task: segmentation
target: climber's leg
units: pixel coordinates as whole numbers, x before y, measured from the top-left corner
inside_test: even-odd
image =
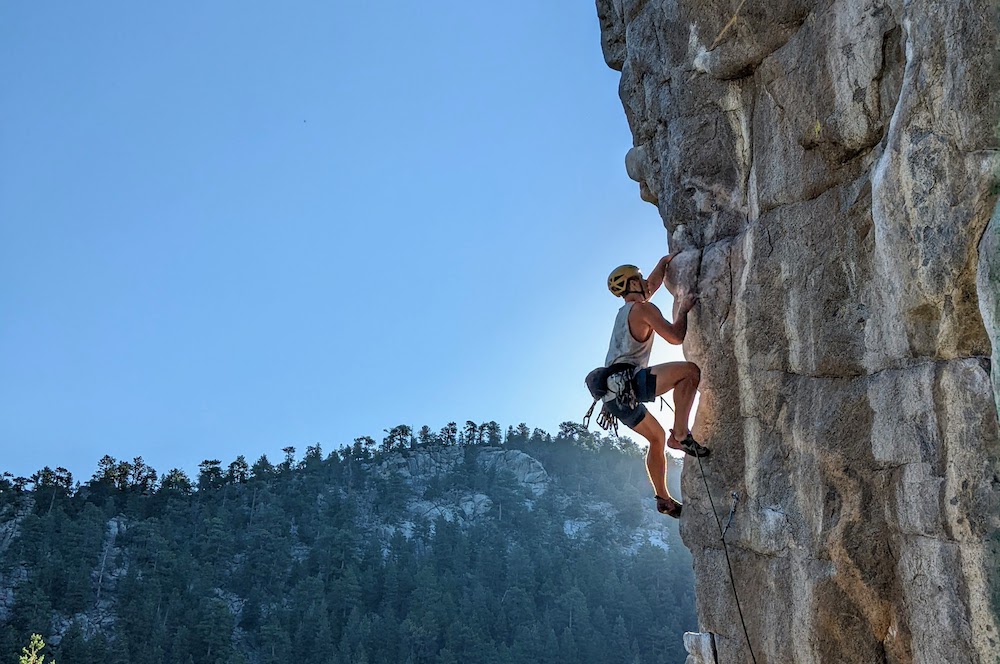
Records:
[[[645,438],[649,444],[645,460],[648,476],[656,494],[658,510],[676,518],[680,516],[681,504],[671,496],[666,484],[666,470],[665,449],[666,435],[664,430],[657,420],[650,413],[646,412],[642,420],[630,427],[637,433]]]
[[[655,395],[658,396],[674,389],[674,403],[675,407],[674,426],[666,443],[669,448],[682,450],[691,455],[703,457],[709,455],[709,450],[697,443],[691,435],[688,425],[691,410],[700,380],[700,368],[692,362],[674,362],[656,365],[648,369],[656,379]]]
[[[631,428],[648,441],[649,445],[646,457],[646,466],[650,481],[656,494],[662,497],[666,497],[670,495],[666,485],[665,445],[666,439],[665,431],[656,419],[648,411],[642,420]]]
[[[672,362],[652,366],[650,370],[656,381],[655,396],[659,396],[673,389],[675,410],[673,433],[676,438],[670,442],[683,440],[689,432],[688,425],[690,413],[700,379],[700,370],[696,364],[689,362]],[[669,446],[675,449],[679,449],[679,444]]]

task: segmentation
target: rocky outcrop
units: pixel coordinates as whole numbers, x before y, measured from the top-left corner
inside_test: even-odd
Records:
[[[747,2],[739,0],[597,0],[607,64],[621,71],[620,94],[635,143],[625,162],[642,198],[658,206],[672,249],[685,251],[672,265],[673,289],[700,292],[684,351],[704,370],[696,432],[715,450],[706,468],[716,505],[728,505],[729,490],[740,492],[740,509],[726,538],[757,662],[995,662],[1000,660],[1000,458],[998,344],[1000,340],[1000,217],[991,218],[1000,179],[1000,82],[996,4],[982,0],[929,3],[870,0]],[[715,521],[695,464],[685,469],[683,537],[694,556],[702,637],[690,637],[693,662],[749,662]]]
[[[25,518],[30,513],[34,506],[34,500],[27,500],[16,509],[10,506],[0,511],[0,560],[4,557],[10,546],[20,535],[21,525]],[[16,565],[7,570],[0,570],[0,623],[8,620],[11,616],[15,601],[15,588],[27,578],[27,570],[22,566]]]
[[[448,496],[435,500],[416,499],[406,504],[406,509],[410,516],[416,519],[421,519],[432,523],[439,518],[443,518],[449,522],[457,521],[463,523],[471,523],[489,514],[493,507],[493,502],[487,495],[476,493],[463,493],[457,496]],[[413,520],[405,523],[404,534],[408,537],[412,534],[414,525]]]
[[[394,473],[406,480],[418,483],[425,483],[430,479],[452,471],[460,464],[465,462],[467,453],[474,455],[476,463],[486,470],[510,473],[516,481],[531,490],[534,495],[541,495],[545,490],[549,481],[548,474],[540,462],[524,452],[494,447],[479,447],[438,446],[421,449],[404,451],[393,455],[379,464],[379,471],[384,474]]]
[[[383,477],[395,476],[408,483],[418,498],[405,502],[407,517],[398,527],[407,538],[412,536],[416,523],[424,521],[432,524],[439,518],[465,525],[493,516],[502,516],[502,505],[495,510],[494,502],[487,496],[481,493],[449,491],[429,498],[425,491],[431,481],[453,472],[463,464],[470,462],[487,471],[507,474],[537,497],[545,492],[550,481],[548,474],[539,461],[524,452],[494,447],[433,446],[396,452],[377,464],[377,471]],[[385,526],[384,533],[387,542],[396,531],[397,526]]]
[[[108,521],[105,538],[102,547],[99,566],[91,574],[96,590],[96,605],[100,608],[108,609],[111,605],[111,601],[107,599],[109,592],[112,597],[119,581],[127,572],[127,566],[117,541],[119,535],[127,531],[128,523],[122,515]]]

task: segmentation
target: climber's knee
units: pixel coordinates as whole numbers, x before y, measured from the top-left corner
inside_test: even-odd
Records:
[[[647,411],[642,419],[634,426],[630,427],[637,433],[645,438],[648,442],[650,446],[650,451],[654,453],[662,453],[666,440],[666,435],[663,428],[652,414]]]

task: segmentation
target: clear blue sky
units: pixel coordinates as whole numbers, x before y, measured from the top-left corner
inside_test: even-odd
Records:
[[[0,13],[0,469],[26,475],[45,465],[67,467],[85,481],[101,456],[142,457],[161,472],[175,466],[193,471],[204,458],[279,457],[285,445],[336,447],[401,423],[438,429],[451,420],[522,422],[554,431],[560,421],[579,419],[590,402],[581,379],[603,359],[617,302],[603,286],[608,270],[624,261],[650,268],[666,249],[666,235],[654,207],[642,202],[622,163],[632,141],[617,93],[619,75],[603,63],[596,12],[590,1],[421,2],[2,3]]]

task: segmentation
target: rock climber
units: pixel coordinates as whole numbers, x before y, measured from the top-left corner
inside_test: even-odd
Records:
[[[679,519],[683,505],[670,495],[666,485],[665,445],[697,457],[706,457],[711,451],[696,441],[688,428],[689,417],[700,379],[700,368],[692,362],[670,362],[648,367],[654,332],[673,345],[680,345],[686,336],[688,314],[698,299],[689,293],[681,297],[674,323],[668,322],[650,299],[663,283],[668,265],[678,253],[663,256],[646,280],[635,265],[621,265],[608,276],[608,287],[612,294],[625,300],[616,317],[604,368],[594,369],[587,378],[587,384],[595,398],[604,400],[598,423],[605,429],[616,427],[618,420],[646,439],[650,445],[645,460],[649,479],[654,489],[657,511]],[[649,402],[674,389],[674,425],[668,438],[663,428],[642,402]]]

